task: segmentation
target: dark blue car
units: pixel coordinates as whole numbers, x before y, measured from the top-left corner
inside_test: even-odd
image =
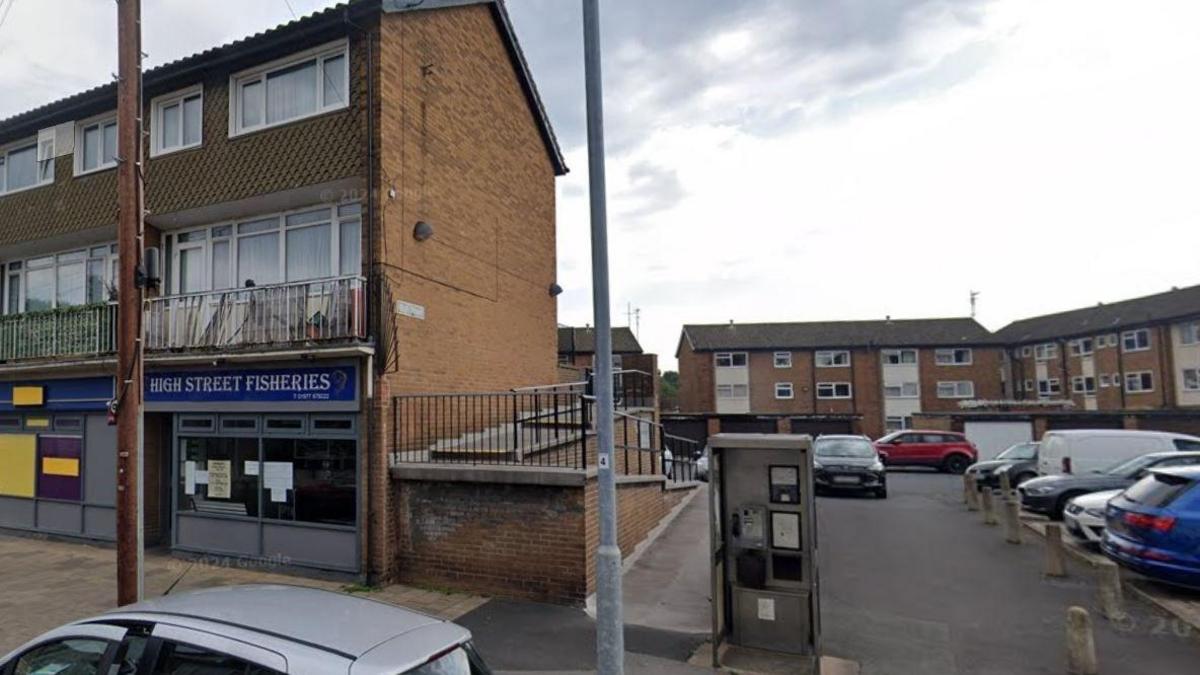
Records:
[[[1106,555],[1125,567],[1160,581],[1200,589],[1200,467],[1155,470],[1109,501],[1106,512],[1106,528],[1100,545]]]

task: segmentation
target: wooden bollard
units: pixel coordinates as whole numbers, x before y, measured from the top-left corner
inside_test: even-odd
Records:
[[[1015,491],[1012,488],[1011,479],[1007,471],[1001,472],[1000,473],[999,483],[1002,496],[1006,501],[1010,501],[1016,499]]]
[[[1066,625],[1067,671],[1068,675],[1098,675],[1099,671],[1097,660],[1091,619],[1086,609],[1076,606],[1072,606],[1067,610]]]
[[[998,521],[995,512],[993,495],[991,489],[986,487],[981,493],[982,503],[983,519],[984,525],[996,525]]]
[[[1047,523],[1045,530],[1046,553],[1045,558],[1045,576],[1066,577],[1065,552],[1062,537],[1062,526],[1057,523]]]
[[[962,477],[963,485],[963,494],[964,504],[969,506],[971,501],[970,496],[972,477],[969,472],[964,472]]]
[[[969,511],[978,511],[980,507],[979,502],[979,494],[976,480],[973,475],[965,474],[964,478],[966,502]]]
[[[1106,560],[1097,563],[1099,588],[1098,590],[1101,615],[1110,621],[1119,620],[1125,617],[1123,606],[1123,596],[1119,568],[1115,563]]]
[[[1008,543],[1015,544],[1021,544],[1021,535],[1020,506],[1018,502],[1012,499],[1007,499],[1003,502],[1005,526],[1005,538]]]

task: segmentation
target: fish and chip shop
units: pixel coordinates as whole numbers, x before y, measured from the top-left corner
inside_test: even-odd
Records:
[[[283,560],[290,564],[354,572],[359,571],[360,375],[357,364],[350,364],[151,371],[145,375],[145,411],[163,416],[170,433],[170,544],[175,550],[216,555]]]

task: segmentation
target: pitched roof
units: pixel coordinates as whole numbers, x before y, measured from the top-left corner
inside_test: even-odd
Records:
[[[560,327],[558,329],[558,352],[563,353],[576,353],[587,354],[595,352],[595,329],[591,327]],[[642,354],[643,350],[635,335],[628,327],[612,327],[612,349],[614,353],[631,354]]]
[[[565,175],[568,169],[505,7],[505,0],[349,0],[244,38],[160,65],[143,73],[143,87],[149,92],[157,86],[222,63],[245,57],[259,50],[267,50],[281,42],[293,41],[327,30],[333,25],[347,22],[351,14],[358,16],[380,11],[391,12],[421,11],[468,5],[482,4],[490,6],[557,175]],[[115,106],[116,83],[108,83],[0,120],[0,139],[28,134],[55,123],[83,117]]]
[[[1091,334],[1162,321],[1200,315],[1200,284],[1147,296],[1019,320],[1009,324],[995,333],[997,339],[1007,343],[1021,343]]]
[[[991,334],[972,318],[849,321],[691,325],[684,326],[683,336],[697,352],[729,349],[802,349],[824,347],[903,347],[989,344],[993,342]]]

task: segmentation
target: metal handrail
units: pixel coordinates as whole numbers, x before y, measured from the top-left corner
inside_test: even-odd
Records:
[[[160,295],[155,297],[146,299],[147,303],[164,300],[181,299],[200,296],[219,295],[260,291],[289,287],[294,287],[303,285],[324,284],[347,280],[356,280],[366,283],[366,277],[359,275],[343,275],[339,276],[325,277],[311,279],[279,282],[268,284],[236,287]]]

